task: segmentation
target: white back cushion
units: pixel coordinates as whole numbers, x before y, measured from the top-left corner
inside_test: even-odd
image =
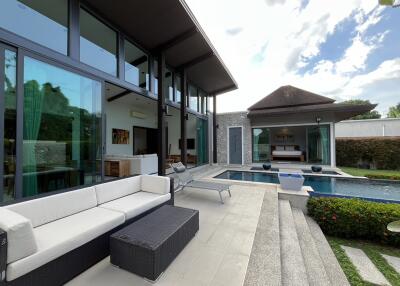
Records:
[[[286,147],[285,145],[285,150],[288,151],[295,151],[295,146],[291,145],[287,145]]]
[[[76,190],[41,198],[6,206],[6,208],[15,212],[16,212],[32,221],[33,228],[71,215],[97,206],[97,201],[94,186],[82,189]]]
[[[134,176],[136,177],[131,177],[119,180],[117,180],[101,184],[95,186],[97,198],[97,202],[99,205],[109,201],[117,199],[140,191],[140,176]]]
[[[7,209],[3,207],[4,208],[0,208],[0,228],[7,232],[8,245],[7,250],[7,263],[13,262],[31,255],[37,251],[37,244],[33,232],[33,228],[31,222],[26,218],[17,213]]]
[[[170,178],[168,177],[157,176],[151,175],[142,175],[141,178],[141,189],[142,191],[154,193],[164,195],[164,194],[168,194],[170,190]]]
[[[277,145],[276,147],[276,151],[284,151],[285,149],[285,147],[280,145]]]

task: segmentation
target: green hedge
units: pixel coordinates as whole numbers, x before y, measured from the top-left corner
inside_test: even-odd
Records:
[[[360,139],[336,139],[336,158],[338,166],[357,167],[355,168],[366,166],[372,168],[388,170],[396,170],[400,169],[400,138],[362,138]]]
[[[391,233],[386,228],[389,223],[393,221],[400,220],[400,204],[389,204],[372,202],[358,199],[336,198],[318,198],[314,197],[309,199],[308,204],[308,211],[310,216],[318,223],[325,234],[338,237],[369,240],[396,246],[400,246],[400,234]]]

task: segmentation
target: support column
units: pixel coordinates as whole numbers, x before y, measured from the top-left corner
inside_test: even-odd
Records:
[[[331,167],[336,167],[336,150],[335,127],[335,123],[331,123],[330,126],[330,138],[331,142],[330,146],[331,150]]]
[[[80,1],[78,0],[70,0],[69,3],[69,18],[68,41],[68,55],[72,58],[79,61],[80,57],[80,26],[79,17]]]
[[[184,69],[181,73],[181,107],[180,112],[181,118],[181,147],[180,145],[181,151],[181,161],[186,167],[187,165],[187,117],[188,115],[186,110],[187,90],[187,75],[185,70]]]
[[[165,100],[164,84],[165,68],[165,55],[162,51],[158,56],[158,67],[157,65],[158,73],[158,99],[157,103],[158,109],[158,165],[158,174],[162,176],[165,175],[166,153],[166,138],[165,129],[166,125],[165,120],[165,111],[166,107]]]
[[[216,95],[214,95],[213,98],[213,163],[217,164],[217,123],[216,112],[217,106],[216,99]]]

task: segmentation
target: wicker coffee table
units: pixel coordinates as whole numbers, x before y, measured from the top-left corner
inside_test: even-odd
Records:
[[[110,242],[110,251],[111,263],[121,268],[153,281],[157,279],[160,275],[171,263],[190,241],[199,229],[199,212],[196,210],[166,205],[111,235]]]

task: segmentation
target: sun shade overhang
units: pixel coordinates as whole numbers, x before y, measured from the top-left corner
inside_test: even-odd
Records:
[[[312,105],[305,106],[289,107],[258,110],[253,110],[249,111],[248,116],[252,122],[260,120],[267,121],[269,120],[274,122],[291,123],[300,122],[304,123],[307,122],[315,122],[317,117],[321,118],[323,122],[338,122],[372,110],[376,107],[376,104],[358,104],[356,105],[340,103],[330,103],[326,104]]]
[[[186,3],[182,0],[132,0],[128,1],[118,0],[111,1],[107,0],[84,0],[86,4],[102,17],[109,21],[147,50],[156,53],[160,51],[165,51],[166,63],[177,70],[186,69],[188,80],[209,94],[218,94],[237,89],[237,84],[234,79],[191,12]]]

